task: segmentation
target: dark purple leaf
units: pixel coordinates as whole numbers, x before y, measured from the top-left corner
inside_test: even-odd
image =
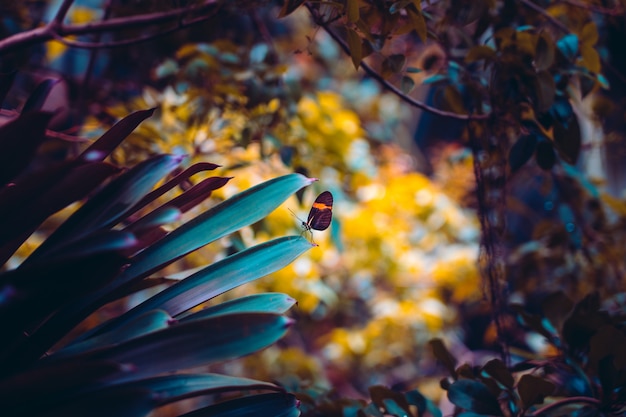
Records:
[[[30,112],[36,112],[41,110],[47,98],[53,87],[61,81],[60,79],[46,79],[37,86],[24,105],[22,111],[23,114]]]
[[[0,108],[1,108],[8,93],[14,81],[17,71],[10,71],[8,72],[0,72]]]
[[[210,196],[213,191],[222,187],[233,177],[210,177],[202,181],[180,195],[168,202],[167,205],[171,205],[177,207],[184,213],[196,206]]]
[[[535,152],[537,141],[537,135],[531,134],[520,137],[511,148],[509,155],[509,163],[511,172],[515,172],[525,164],[532,156]]]
[[[0,127],[0,168],[0,186],[6,184],[25,169],[30,162],[40,144],[44,141],[46,128],[52,116],[50,113],[36,112],[31,112],[19,116]]]
[[[81,155],[84,159],[92,160],[93,161],[98,160],[102,161],[143,121],[154,114],[155,109],[153,109],[137,111],[125,117],[117,123],[84,151]]]
[[[175,187],[189,180],[189,178],[197,173],[204,171],[213,170],[219,167],[219,165],[205,162],[197,163],[188,168],[161,186],[149,193],[136,204],[130,211],[130,213],[135,213],[161,196]]]
[[[552,144],[546,140],[541,140],[537,143],[536,150],[536,155],[535,155],[537,163],[542,170],[549,170],[553,167],[556,162],[556,155]]]
[[[534,405],[543,403],[545,397],[550,395],[555,391],[555,386],[553,383],[539,377],[529,374],[523,375],[518,383],[517,389],[524,408],[527,409]]]

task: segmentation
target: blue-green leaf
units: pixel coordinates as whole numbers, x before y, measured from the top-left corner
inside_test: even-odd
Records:
[[[134,338],[159,330],[167,328],[171,322],[172,317],[163,310],[153,310],[143,314],[114,330],[71,345],[53,354],[50,358],[57,358],[66,357],[70,355],[88,351],[99,348],[116,345]]]
[[[136,388],[148,390],[156,393],[160,405],[162,405],[185,398],[189,398],[194,396],[248,390],[261,390],[283,391],[282,388],[274,384],[257,380],[216,374],[206,373],[208,374],[182,374],[161,376],[127,383],[120,385],[125,388]]]
[[[225,258],[197,272],[150,298],[126,313],[109,326],[103,325],[102,332],[113,326],[117,326],[149,311],[161,308],[172,316],[176,316],[212,298],[236,287],[281,269],[313,246],[310,242],[300,236],[290,236],[276,239],[255,246]]]
[[[579,43],[577,35],[571,33],[564,36],[557,41],[556,45],[559,50],[567,60],[572,61],[576,58],[579,48]]]
[[[472,380],[460,379],[451,384],[448,390],[448,398],[454,404],[464,410],[471,411],[481,414],[492,415],[498,416],[502,414],[497,399],[485,385],[480,382]]]
[[[314,181],[299,174],[290,174],[267,181],[238,194],[191,220],[172,232],[161,240],[136,256],[129,267],[120,278],[120,284],[138,276],[142,276],[211,242],[264,218],[295,192]]]
[[[223,314],[228,314],[238,312],[261,312],[283,314],[295,304],[296,300],[286,294],[278,293],[261,293],[239,298],[228,301],[205,309],[196,313],[186,316],[180,320],[181,322],[206,318]]]
[[[179,417],[288,417],[296,417],[300,415],[298,408],[298,402],[292,394],[275,393],[250,396],[227,401],[214,405],[210,406],[185,414]]]
[[[117,346],[87,355],[90,360],[106,360],[130,365],[133,370],[119,376],[117,382],[124,380],[136,380],[168,372],[178,371],[244,356],[269,346],[282,338],[293,321],[282,315],[259,313],[237,313],[200,320],[196,320],[178,324],[132,339]]]

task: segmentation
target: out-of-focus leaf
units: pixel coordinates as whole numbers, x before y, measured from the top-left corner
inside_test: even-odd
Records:
[[[31,112],[22,114],[16,118],[0,126],[0,165],[2,168],[0,171],[0,186],[4,185],[25,169],[33,157],[37,148],[44,141],[46,128],[52,116],[50,113],[38,112]]]
[[[191,166],[164,184],[149,193],[138,202],[129,212],[129,214],[134,213],[157,199],[175,187],[189,180],[189,178],[197,173],[204,171],[213,170],[219,167],[219,165],[206,162],[200,162]]]
[[[17,71],[13,71],[3,72],[0,71],[0,109],[3,104],[7,94],[11,87],[15,78]]]
[[[557,48],[563,55],[567,60],[572,61],[576,58],[579,48],[579,40],[577,35],[571,33],[564,36],[558,40],[556,44]]]
[[[67,305],[61,309],[35,332],[30,337],[31,344],[42,354],[63,335],[100,306],[114,294],[119,294],[125,287],[129,287],[150,273],[198,248],[265,217],[296,191],[314,181],[299,174],[290,174],[270,180],[251,188],[236,195],[186,223],[137,255],[128,268],[110,284],[98,291],[83,297],[79,301]]]
[[[422,81],[422,84],[427,85],[427,84],[431,84],[447,79],[447,78],[445,75],[441,74],[435,74],[431,76],[430,76]]]
[[[138,244],[133,234],[125,231],[110,230],[97,232],[75,241],[73,241],[65,245],[59,245],[52,248],[48,254],[49,258],[58,257],[80,257],[92,255],[103,252],[114,251],[121,253]]]
[[[406,63],[406,56],[402,54],[391,54],[386,60],[388,61],[390,70],[395,73],[397,73],[401,72],[404,67]]]
[[[465,62],[474,62],[480,60],[485,60],[490,61],[494,59],[496,55],[495,50],[488,46],[484,45],[478,45],[471,48],[468,52],[465,57]]]
[[[401,0],[392,4],[389,8],[389,12],[390,14],[394,14],[402,10],[408,6],[409,5],[413,3],[413,1],[411,0]]]
[[[581,63],[583,67],[587,68],[590,72],[595,74],[601,72],[601,63],[600,56],[597,50],[591,45],[583,43],[581,47]]]
[[[410,415],[410,409],[409,404],[401,393],[391,390],[383,386],[378,385],[367,388],[373,403],[378,407],[386,409],[390,413],[397,416]],[[392,409],[387,408],[388,404]]]
[[[589,359],[590,363],[595,369],[599,369],[599,365],[604,358],[608,359],[610,366],[615,374],[620,371],[626,370],[626,359],[623,354],[626,348],[626,334],[621,330],[612,325],[606,324],[601,326],[589,341],[590,348],[589,353]]]
[[[544,71],[549,69],[552,65],[554,61],[555,47],[553,40],[547,32],[543,32],[538,36],[534,60],[537,71]]]
[[[293,298],[285,294],[279,293],[262,293],[239,298],[228,301],[205,309],[190,315],[183,317],[179,322],[201,319],[223,314],[228,314],[236,312],[263,312],[268,313],[283,314],[293,306],[297,302]]]
[[[153,310],[143,314],[114,330],[91,338],[79,343],[73,344],[56,352],[49,357],[55,359],[104,347],[113,346],[137,337],[159,330],[167,328],[172,321],[172,317],[163,310]]]
[[[504,386],[509,389],[513,387],[514,381],[513,376],[506,366],[501,360],[497,359],[492,359],[483,366],[483,372],[490,376]]]
[[[41,111],[44,104],[49,94],[56,84],[60,83],[60,79],[47,79],[38,84],[38,85],[23,106],[22,113]]]
[[[116,380],[135,380],[160,374],[192,368],[244,356],[271,345],[284,336],[292,320],[281,315],[261,313],[235,313],[202,320],[196,320],[178,324],[132,339],[117,346],[87,355],[93,360],[107,360],[132,365],[133,371],[120,377]]]
[[[278,17],[281,18],[286,16],[290,14],[294,11],[304,3],[304,0],[286,0],[283,4],[283,6],[280,11]]]
[[[537,98],[537,110],[540,112],[544,112],[550,109],[550,108],[554,102],[556,91],[556,86],[554,79],[550,73],[546,71],[542,71],[537,74],[536,96]]]
[[[416,9],[408,8],[407,11],[407,16],[409,19],[413,28],[416,32],[422,42],[426,41],[428,33],[426,22],[423,14]]]
[[[543,403],[545,397],[551,395],[555,389],[555,385],[551,382],[539,377],[529,374],[524,374],[521,378],[517,385],[517,389],[524,408],[527,409],[533,405],[539,404]]]
[[[210,196],[213,191],[222,187],[234,177],[211,177],[205,179],[166,204],[178,207],[180,211],[184,213],[196,206]]]
[[[544,170],[549,170],[553,167],[556,162],[556,155],[552,143],[546,140],[541,140],[537,143],[536,150],[536,159],[538,166]]]
[[[573,306],[573,302],[562,292],[556,292],[543,299],[541,304],[543,313],[556,329],[560,329],[566,318],[569,314]]]
[[[300,415],[298,407],[298,402],[294,396],[290,394],[278,393],[272,393],[268,394],[262,394],[244,397],[227,401],[178,416],[181,417],[279,417],[296,417]]]
[[[433,417],[442,417],[442,413],[436,405],[430,400],[424,396],[417,390],[412,390],[405,393],[404,395],[408,403],[418,408],[419,416],[423,416],[427,412]]]
[[[590,45],[591,46],[595,45],[598,41],[599,37],[598,30],[596,25],[592,20],[584,25],[581,35],[580,39],[581,43]]]
[[[460,114],[466,114],[468,110],[466,110],[463,102],[463,98],[457,89],[452,85],[447,85],[444,89],[444,97],[446,105],[454,112]]]
[[[481,414],[496,416],[502,415],[497,399],[485,385],[480,382],[473,380],[464,379],[453,382],[447,390],[448,399],[454,404],[464,410],[471,411]]]
[[[360,17],[359,6],[359,0],[346,0],[346,7],[345,5],[346,11],[346,15],[349,23],[354,23],[358,21]]]
[[[525,135],[519,138],[511,148],[509,155],[509,165],[512,173],[517,172],[532,156],[535,152],[537,141],[536,135],[532,134],[529,135]]]
[[[104,160],[141,122],[154,114],[155,109],[144,110],[137,111],[127,116],[118,122],[91,145],[81,154],[81,157],[91,160]]]
[[[605,76],[601,74],[596,74],[597,80],[604,89],[609,89],[610,87],[610,85],[608,81]]]
[[[406,72],[409,73],[421,73],[423,70],[419,68],[409,66],[409,67],[406,68]]]
[[[67,219],[25,262],[28,262],[46,255],[51,248],[64,242],[75,240],[90,233],[115,224],[165,175],[179,165],[183,157],[168,155],[160,155],[140,163],[114,180],[88,201]]]
[[[576,164],[579,156],[582,145],[580,126],[576,115],[572,115],[567,121],[556,121],[553,128],[554,136],[554,145],[559,154],[559,156],[569,164]]]
[[[401,82],[401,89],[404,94],[407,94],[411,92],[415,86],[415,82],[411,77],[407,76],[403,76]]]
[[[290,263],[297,257],[312,247],[311,243],[301,236],[292,236],[275,239],[234,254],[203,269],[150,298],[123,315],[116,322],[117,326],[151,310],[162,309],[174,317],[212,298],[236,287],[281,269]]]
[[[362,58],[362,42],[360,37],[356,31],[348,27],[346,30],[348,44],[350,51],[350,55],[354,66],[358,71]]]
[[[431,348],[436,359],[442,364],[446,367],[451,376],[456,376],[456,370],[455,368],[457,361],[454,357],[448,350],[441,339],[436,338],[429,341]]]

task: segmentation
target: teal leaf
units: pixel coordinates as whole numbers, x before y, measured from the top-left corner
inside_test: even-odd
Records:
[[[447,76],[440,74],[437,74],[430,76],[422,81],[422,84],[426,85],[428,84],[432,84],[447,79]]]
[[[113,346],[134,338],[159,330],[167,328],[172,321],[172,317],[164,311],[160,310],[153,310],[139,316],[113,331],[105,333],[101,335],[93,337],[82,342],[73,344],[54,353],[51,358],[59,358],[104,347]]]
[[[299,174],[290,174],[270,180],[237,194],[186,223],[169,234],[161,240],[136,256],[129,267],[120,278],[119,283],[124,283],[136,277],[145,275],[207,244],[264,218],[295,192],[314,181]]]
[[[558,40],[556,44],[558,49],[563,55],[567,60],[572,61],[576,58],[579,48],[579,44],[577,35],[571,33],[564,36]]]
[[[477,381],[471,380],[464,379],[453,382],[448,389],[448,397],[451,402],[462,409],[480,414],[499,416],[502,414],[497,399],[485,385]]]
[[[119,376],[114,382],[136,380],[168,372],[178,371],[241,357],[252,353],[271,345],[284,336],[293,320],[281,315],[260,313],[238,313],[197,320],[176,324],[164,329],[135,338],[114,347],[85,355],[90,360],[99,360],[112,361],[129,365],[131,370]]]
[[[156,394],[160,406],[169,403],[185,398],[189,398],[194,396],[221,393],[254,390],[260,390],[283,391],[281,387],[271,383],[246,378],[229,376],[217,374],[208,373],[204,374],[182,374],[161,376],[127,383],[120,385],[125,388],[134,388],[148,390]]]
[[[238,312],[261,312],[283,314],[295,304],[296,300],[286,294],[278,293],[261,293],[235,299],[210,307],[196,313],[184,317],[179,320],[182,322],[192,320],[202,319],[223,314],[228,314]]]
[[[249,396],[227,401],[200,409],[180,416],[181,417],[282,417],[296,417],[300,415],[298,408],[298,402],[292,394],[274,393]]]
[[[309,241],[300,236],[290,236],[276,239],[255,246],[225,258],[195,273],[143,302],[123,315],[111,325],[115,327],[151,310],[162,309],[174,317],[208,300],[234,288],[262,277],[285,267],[295,259],[313,246]],[[103,330],[110,326],[105,323]]]

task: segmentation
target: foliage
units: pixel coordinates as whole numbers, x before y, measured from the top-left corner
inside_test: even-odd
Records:
[[[188,398],[239,394],[242,398],[206,405],[192,415],[245,415],[247,409],[264,409],[260,415],[298,415],[297,402],[278,385],[255,380],[190,370],[245,355],[264,348],[282,338],[294,320],[283,315],[296,301],[283,294],[260,294],[203,309],[195,307],[231,289],[282,268],[313,246],[304,237],[286,236],[250,247],[175,280],[154,274],[192,251],[265,217],[292,193],[313,182],[300,174],[285,175],[249,188],[177,226],[184,214],[229,182],[230,178],[204,175],[218,167],[213,163],[199,162],[181,170],[185,156],[158,154],[124,170],[103,160],[154,110],[137,111],[124,118],[76,156],[45,162],[40,151],[51,115],[38,109],[49,89],[40,87],[24,106],[23,112],[0,128],[0,142],[3,171],[0,205],[4,229],[0,250],[5,269],[0,276],[3,346],[0,350],[0,403],[6,416],[115,415],[146,415],[156,408]],[[29,254],[18,248],[51,216],[80,200],[86,200]],[[165,283],[167,287],[126,312],[119,300]],[[97,325],[77,326],[102,306],[116,301],[118,312]],[[159,205],[157,198],[178,187],[185,191]],[[206,177],[190,188],[185,186],[196,173]],[[165,177],[170,178],[152,191],[153,187]]]

